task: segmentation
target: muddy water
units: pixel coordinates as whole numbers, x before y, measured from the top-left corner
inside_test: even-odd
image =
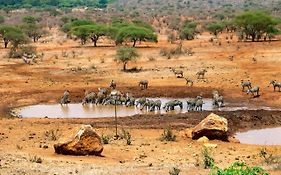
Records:
[[[40,118],[46,117],[51,118],[87,118],[110,117],[114,117],[114,105],[91,105],[93,104],[83,106],[80,104],[70,104],[66,106],[62,106],[59,104],[52,105],[48,104],[41,104],[39,105],[29,106],[17,109],[14,110],[15,115],[26,118],[33,118],[37,117]],[[204,99],[203,110],[211,111],[212,110],[233,111],[238,110],[243,110],[258,109],[256,108],[263,109],[268,109],[264,107],[248,106],[244,106],[244,104],[228,104],[223,108],[219,109],[217,108],[213,108],[211,99]],[[133,107],[117,106],[117,116],[120,117],[131,116],[137,114],[145,114],[150,113],[148,114],[159,113],[163,114],[167,112],[161,108],[161,111],[149,112],[143,110],[142,112],[139,108]],[[183,99],[177,99],[182,101],[185,107],[181,110],[177,106],[174,111],[170,111],[167,113],[183,113],[187,112],[187,106],[186,102],[189,98]],[[153,100],[160,99],[162,102],[162,106],[167,102],[174,99],[172,98],[149,98]]]
[[[236,138],[238,138],[241,143],[248,144],[268,145],[281,145],[281,127],[277,127],[279,128],[271,128],[256,130],[251,130],[246,132],[236,133]]]

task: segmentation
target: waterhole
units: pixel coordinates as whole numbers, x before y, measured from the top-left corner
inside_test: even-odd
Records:
[[[115,109],[114,105],[95,105],[91,104],[82,106],[80,102],[79,104],[69,104],[65,106],[61,106],[60,104],[43,104],[28,106],[20,108],[15,109],[12,113],[17,116],[27,118],[42,118],[46,117],[51,118],[94,118],[113,117]],[[191,98],[183,98],[181,99],[177,99],[183,102],[183,107],[182,111],[179,107],[176,107],[174,111],[170,111],[166,112],[163,108],[161,111],[150,112],[143,110],[138,109],[140,108],[135,107],[117,106],[117,116],[120,117],[131,116],[137,114],[155,114],[153,113],[161,114],[170,113],[175,114],[188,112],[187,107],[186,101]],[[258,109],[262,109],[271,110],[270,108],[266,107],[260,107],[249,105],[238,103],[240,104],[234,104],[226,103],[224,107],[220,109],[212,107],[212,99],[204,99],[203,110],[208,111],[218,110],[225,111],[248,110]],[[171,98],[148,98],[154,100],[160,99],[162,102],[162,106],[167,102],[175,99]]]
[[[281,145],[281,127],[277,127],[279,128],[270,128],[255,130],[251,130],[246,132],[242,132],[236,133],[236,137],[241,143],[245,144],[249,144],[266,145]]]

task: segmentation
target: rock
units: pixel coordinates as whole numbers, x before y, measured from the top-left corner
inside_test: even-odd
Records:
[[[217,148],[217,144],[214,144],[206,143],[205,142],[204,147],[209,148]]]
[[[202,137],[197,140],[197,142],[202,143],[206,143],[210,140],[205,136]]]
[[[240,141],[236,138],[234,136],[230,136],[226,139],[230,142],[233,143],[240,143]]]
[[[216,139],[220,140],[227,141],[227,137],[228,125],[227,119],[224,118],[212,113],[204,119],[196,126],[193,128],[192,133],[192,139],[197,139],[201,137],[205,136],[209,139]]]
[[[100,136],[96,133],[90,125],[85,125],[81,127],[79,131],[76,135],[73,140],[63,143],[59,143],[54,145],[55,152],[58,154],[73,155],[93,155],[100,156],[103,150],[103,146],[102,145]]]

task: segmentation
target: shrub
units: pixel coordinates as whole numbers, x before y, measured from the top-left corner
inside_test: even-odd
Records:
[[[231,165],[231,166],[224,169],[217,168],[212,170],[210,174],[208,175],[270,175],[266,172],[260,167],[251,167],[247,166],[244,162],[236,162]]]
[[[172,175],[179,175],[180,171],[181,170],[175,167],[173,167],[173,169],[169,171],[169,174]]]
[[[109,144],[109,140],[110,138],[111,137],[107,136],[102,135],[101,137],[103,145],[104,144]]]
[[[211,155],[208,149],[206,148],[204,148],[201,153],[203,157],[203,164],[205,169],[209,168],[213,168],[215,164],[214,159]]]
[[[174,135],[171,129],[172,128],[166,128],[161,136],[161,139],[159,140],[164,141],[176,141],[176,135]]]
[[[131,145],[132,141],[131,140],[131,136],[130,132],[125,130],[126,129],[122,129],[122,133],[120,134],[120,138],[123,139],[127,140],[126,141],[126,144],[129,145]]]
[[[43,161],[44,160],[40,157],[36,155],[31,157],[30,156],[30,160],[29,158],[30,162],[38,163],[42,163]]]

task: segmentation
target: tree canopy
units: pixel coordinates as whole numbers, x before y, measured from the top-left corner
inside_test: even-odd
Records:
[[[151,30],[147,28],[139,26],[134,25],[131,25],[124,27],[119,30],[116,38],[117,40],[122,42],[126,40],[128,41],[132,41],[133,43],[133,47],[135,47],[137,41],[150,41],[157,42],[157,35]]]
[[[136,60],[139,56],[139,54],[138,54],[136,49],[131,47],[121,47],[117,49],[117,51],[116,55],[117,61],[122,62],[123,64],[123,69],[125,72],[127,64],[130,61]]]
[[[0,0],[0,8],[7,8],[5,7],[12,8],[17,8],[36,7],[42,8],[49,7],[70,8],[81,6],[94,7],[103,8],[108,7],[106,6],[114,0]]]
[[[224,23],[220,22],[211,22],[213,23],[209,23],[206,27],[206,29],[210,32],[216,37],[217,37],[219,33],[223,31],[225,28],[225,27]]]
[[[244,37],[248,38],[250,37],[252,41],[258,41],[263,37],[265,37],[269,35],[273,35],[277,33],[278,33],[278,28],[277,30],[276,25],[280,22],[277,19],[263,12],[259,11],[248,11],[236,16],[235,20],[235,24],[236,24]]]
[[[26,36],[22,30],[20,28],[13,26],[3,25],[5,26],[0,26],[0,37],[3,39],[4,43],[4,47],[7,48],[8,44],[11,43],[13,47],[14,48],[18,48],[19,45],[24,44],[28,42],[28,40]]]
[[[94,44],[95,48],[97,46],[97,42],[99,38],[99,37],[103,36],[107,34],[107,27],[105,25],[99,24],[94,24],[90,25],[83,25],[75,27],[72,30],[72,34],[81,39],[81,43],[83,46],[86,42],[88,38],[91,39]]]
[[[193,22],[187,21],[183,26],[180,32],[180,39],[182,39],[193,40],[195,36],[198,32],[196,31],[197,23]]]

